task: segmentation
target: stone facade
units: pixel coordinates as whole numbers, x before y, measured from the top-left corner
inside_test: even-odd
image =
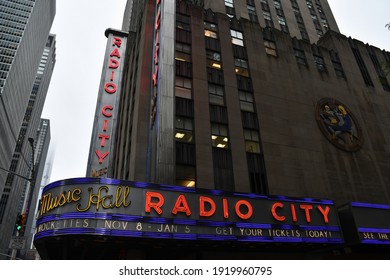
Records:
[[[192,124],[192,142],[181,145],[187,154],[186,170],[188,177],[199,188],[303,197],[325,198],[335,200],[337,205],[352,201],[361,201],[373,203],[390,203],[389,188],[390,175],[389,144],[390,93],[387,79],[381,69],[381,65],[390,59],[389,53],[340,34],[327,2],[321,1],[329,23],[328,31],[319,40],[308,30],[311,40],[306,40],[294,35],[294,28],[290,28],[290,34],[275,28],[267,27],[243,15],[249,12],[239,12],[246,5],[236,0],[236,17],[227,17],[223,1],[204,1],[203,5],[190,4],[191,1],[176,1],[176,52],[178,44],[190,46],[190,57],[184,62],[172,59],[171,64],[176,66],[176,80],[180,71],[179,65],[189,65],[191,72],[187,78],[191,81],[191,96],[183,98],[176,95],[176,108],[168,110],[169,129],[176,126],[172,119],[186,117]],[[156,182],[165,184],[180,183],[178,174],[184,164],[176,164],[176,174],[165,174],[163,182],[153,175],[151,163],[156,164],[155,152],[176,143],[176,161],[184,159],[178,157],[178,139],[163,139],[150,146],[153,129],[164,129],[151,123],[150,103],[152,99],[152,57],[153,31],[155,7],[147,2],[138,33],[134,33],[130,54],[126,93],[123,98],[121,123],[117,141],[115,176],[119,179]],[[215,70],[208,63],[208,55],[211,48],[220,55],[220,68],[218,73],[222,81],[220,85],[223,89],[223,103],[216,105],[211,102],[209,90]],[[324,123],[322,132],[318,123],[326,122],[324,116],[320,114],[319,103],[325,97],[337,105],[331,113],[341,117],[334,123],[341,126],[341,118],[354,120],[348,127],[355,132],[341,131]],[[214,123],[228,127],[229,149],[219,149],[212,145]],[[253,109],[249,119],[240,99],[243,83],[252,98]],[[259,136],[259,152],[248,152],[247,131],[257,132]],[[209,39],[205,36],[205,21],[215,25],[217,38]],[[359,142],[359,147],[352,152],[350,146],[343,150],[334,142],[346,143],[349,139]],[[242,47],[232,44],[231,29],[242,33]],[[243,79],[238,72],[237,61],[245,64],[247,73]],[[281,1],[287,15],[293,11],[291,1]],[[306,1],[298,1],[302,11]],[[181,104],[187,104],[188,109],[185,113]],[[216,46],[210,47],[210,42],[216,42]],[[161,105],[160,112],[168,109]],[[180,37],[185,31],[188,37]],[[294,26],[291,18],[287,23]],[[305,20],[312,17],[307,13]],[[353,136],[358,128],[360,133]]]

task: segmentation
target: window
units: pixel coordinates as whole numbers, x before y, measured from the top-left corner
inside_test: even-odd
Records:
[[[258,19],[255,6],[251,5],[247,5],[248,12],[250,20],[254,22],[258,22]]]
[[[176,41],[179,42],[187,44],[191,44],[191,40],[192,40],[191,36],[191,32],[189,31],[177,28],[176,31]]]
[[[243,36],[242,32],[241,32],[231,29],[230,31],[232,39],[232,44],[238,45],[243,47],[244,45]]]
[[[189,118],[179,117],[177,115],[175,124],[176,130],[175,139],[180,142],[193,143],[193,123],[192,119]]]
[[[179,116],[193,118],[194,116],[194,109],[193,100],[191,99],[177,97],[176,95],[175,100],[176,116]]]
[[[191,62],[191,46],[186,44],[178,43],[176,43],[176,48],[175,59],[181,61]]]
[[[192,81],[191,79],[182,77],[176,76],[175,85],[175,95],[179,97],[190,99],[192,98]]]
[[[227,16],[231,17],[230,18],[234,17],[235,13],[234,5],[233,0],[225,0],[225,4]]]
[[[273,21],[272,20],[272,18],[270,13],[265,11],[263,11],[263,15],[265,20]]]
[[[236,75],[238,75],[248,77],[250,76],[249,73],[248,69],[239,67],[235,67],[235,71]]]
[[[295,49],[294,50],[297,62],[299,64],[307,66],[307,63],[305,55],[303,50]]]
[[[178,43],[176,43],[176,51],[185,53],[190,54],[191,52],[191,46],[186,44]]]
[[[322,72],[327,70],[326,69],[325,63],[323,57],[315,55],[314,54],[314,59],[318,70]]]
[[[336,75],[337,76],[343,78],[345,78],[344,72],[342,67],[341,63],[336,61],[332,61],[332,65],[333,64]]]
[[[182,14],[176,14],[176,27],[179,29],[190,31],[191,30],[190,25],[190,17]]]
[[[259,146],[260,139],[258,131],[245,129],[244,132],[245,146],[246,152],[253,153],[260,153],[260,144]]]
[[[186,31],[190,31],[191,30],[190,25],[182,22],[177,21],[176,23],[176,27],[179,29],[186,30]]]
[[[225,6],[227,6],[233,8],[234,6],[233,0],[225,0]]]
[[[306,30],[300,30],[301,35],[303,40],[310,41],[309,35],[308,34]]]
[[[212,104],[224,106],[225,105],[224,98],[224,88],[221,86],[209,83],[208,89],[209,95],[209,100],[210,104]]]
[[[253,129],[258,130],[259,127],[258,122],[257,114],[253,112],[245,111],[241,111],[241,116],[242,124],[243,128],[249,129]]]
[[[190,78],[192,77],[192,63],[190,62],[185,61],[176,59],[176,75],[179,76]]]
[[[176,165],[176,185],[188,187],[195,187],[195,168],[194,166],[180,165]]]
[[[279,24],[282,25],[287,25],[286,22],[285,18],[282,16],[277,16]]]
[[[220,53],[209,50],[206,50],[207,64],[208,67],[212,67],[217,69],[221,69],[222,68],[221,65],[220,60],[221,62],[221,57]]]
[[[270,12],[266,11],[263,10],[263,15],[265,22],[266,26],[269,27],[274,27],[272,19]]]
[[[251,191],[254,193],[260,193],[262,194],[267,193],[267,184],[264,160],[263,156],[260,154],[251,153],[247,153],[247,158],[249,177],[250,181]]]
[[[277,15],[277,17],[281,30],[286,33],[289,33],[288,27],[286,21],[285,17],[280,15]]]
[[[328,23],[326,19],[321,19],[321,22],[324,29],[327,30],[329,29],[329,27]]]
[[[235,58],[235,66],[243,68],[248,68],[248,64],[247,60],[242,59],[238,58]]]
[[[215,105],[210,105],[210,121],[211,123],[226,124],[228,123],[228,117],[227,108],[223,106]]]
[[[212,146],[217,148],[228,149],[229,147],[228,133],[228,129],[226,125],[219,124],[215,123],[212,123],[211,126],[211,132]]]
[[[249,77],[249,72],[247,68],[248,68],[248,62],[246,60],[238,58],[235,58],[235,71],[237,75],[239,75]]]
[[[267,40],[264,40],[264,43],[266,54],[274,56],[278,56],[277,55],[276,45],[275,42]]]
[[[216,61],[221,61],[221,56],[219,52],[215,52],[210,50],[206,50],[206,55],[207,59],[213,60]]]
[[[217,25],[213,23],[205,21],[204,24],[204,36],[217,39],[218,37],[217,33],[218,29],[217,30]]]
[[[214,183],[217,189],[228,191],[234,191],[234,182],[233,167],[231,151],[226,149],[212,148],[213,159],[214,179]]]
[[[213,50],[215,51],[220,52],[220,47],[219,40],[211,37],[205,37],[205,45],[206,49]]]
[[[237,81],[237,85],[239,90],[250,92],[253,92],[253,88],[251,78],[243,76],[237,75],[236,74]]]
[[[175,55],[175,59],[180,61],[191,62],[191,55],[186,53],[176,51]]]
[[[243,111],[254,112],[254,104],[253,94],[249,92],[247,92],[239,91],[240,105],[241,110]]]
[[[214,84],[223,85],[224,83],[224,79],[223,72],[220,70],[213,68],[207,67],[207,72],[208,80],[209,82]]]
[[[336,73],[336,76],[342,78],[346,78],[344,73],[343,66],[341,64],[340,59],[338,53],[334,51],[330,51],[329,53],[332,60],[333,67]]]
[[[297,7],[293,7],[293,11],[296,16],[299,15],[300,17],[300,11],[298,7],[296,8]]]
[[[206,29],[204,31],[204,35],[207,37],[209,37],[217,39],[218,37],[216,32]]]
[[[204,28],[209,30],[217,32],[218,28],[217,30],[217,25],[215,24],[210,22],[204,21]]]

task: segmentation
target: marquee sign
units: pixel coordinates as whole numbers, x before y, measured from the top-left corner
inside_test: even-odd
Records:
[[[216,190],[203,190],[125,181],[103,178],[80,178],[55,182],[45,187],[40,202],[35,239],[57,235],[92,234],[115,236],[129,236],[143,238],[165,238],[199,240],[212,240],[262,242],[334,243],[342,243],[343,241],[339,226],[337,213],[332,201],[306,198],[295,198],[239,193],[229,193]]]
[[[376,244],[390,244],[390,205],[373,204],[357,202],[352,202],[339,208],[341,222],[345,233],[345,237],[349,243]]]
[[[87,174],[88,177],[107,177],[109,173],[110,160],[111,160],[110,154],[114,148],[112,142],[115,137],[115,128],[117,120],[117,116],[121,91],[121,87],[127,38],[128,34],[121,31],[111,29],[107,29],[105,33],[108,39],[101,81],[99,91],[93,131],[92,135],[90,152],[88,161]]]

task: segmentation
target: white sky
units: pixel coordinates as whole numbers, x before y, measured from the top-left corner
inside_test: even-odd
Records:
[[[103,32],[108,28],[121,29],[124,9],[127,0],[57,0],[57,11],[51,33],[56,34],[57,46],[57,60],[46,101],[42,117],[50,119],[51,123],[51,145],[50,150],[54,155],[53,167],[50,182],[63,179],[85,176],[95,110],[106,44],[106,38]],[[328,0],[338,24],[341,33],[382,49],[390,50],[390,31],[385,28],[385,24],[390,22],[390,0]]]

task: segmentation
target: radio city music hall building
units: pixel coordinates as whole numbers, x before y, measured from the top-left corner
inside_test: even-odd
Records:
[[[389,155],[390,86],[381,65],[390,59],[390,53],[339,33],[338,28],[327,1],[266,0],[256,1],[245,0],[181,1],[154,0],[150,1],[128,1],[122,31],[110,29],[106,30],[108,41],[98,99],[86,178],[67,179],[49,184],[43,191],[36,228],[35,245],[43,259],[92,259],[149,258],[198,259],[389,258],[390,230],[390,159]]]

